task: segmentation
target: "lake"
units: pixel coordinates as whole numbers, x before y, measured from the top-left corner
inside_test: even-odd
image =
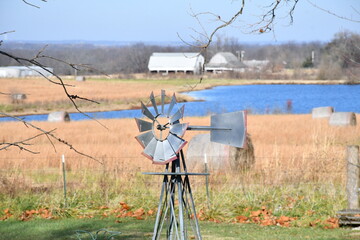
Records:
[[[311,113],[312,108],[326,106],[332,106],[338,112],[353,112],[360,113],[360,85],[282,85],[277,84],[273,85],[251,85],[229,86],[221,86],[205,90],[189,92],[184,93],[200,101],[183,103],[179,103],[180,106],[185,105],[185,116],[204,116],[215,113],[220,113],[247,110],[254,114],[292,113],[295,114],[306,114]],[[140,110],[123,110],[119,111],[115,111],[88,113],[92,117],[98,119],[127,118],[142,117]],[[23,116],[24,120],[31,121],[46,121],[48,114]],[[70,113],[71,120],[85,120],[89,118],[79,113]],[[0,121],[12,121],[12,119],[6,118],[0,118]]]

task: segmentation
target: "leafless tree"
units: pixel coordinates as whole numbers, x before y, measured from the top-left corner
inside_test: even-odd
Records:
[[[19,64],[27,67],[31,66],[36,66],[40,68],[44,71],[52,75],[55,79],[48,77],[40,71],[35,70],[36,72],[51,83],[58,85],[63,89],[64,93],[69,100],[78,112],[96,121],[101,125],[106,128],[105,126],[98,121],[87,114],[81,111],[77,104],[76,100],[82,100],[89,101],[93,103],[100,104],[93,100],[76,95],[71,94],[68,89],[72,85],[65,84],[62,78],[58,75],[50,71],[45,65],[40,62],[40,59],[51,59],[66,64],[72,68],[77,70],[81,67],[91,68],[91,66],[84,65],[80,64],[69,63],[60,59],[55,58],[44,54],[43,53],[47,46],[46,46],[39,50],[33,58],[28,58],[20,57],[4,51],[0,50],[0,55],[7,57],[14,60]],[[81,155],[92,159],[96,161],[101,162],[95,158],[76,149],[69,143],[65,140],[56,136],[54,133],[55,129],[47,131],[39,127],[20,118],[4,112],[0,112],[0,115],[12,118],[23,123],[26,127],[30,127],[37,130],[40,134],[34,136],[29,138],[10,143],[5,143],[7,142],[0,143],[0,151],[8,149],[10,147],[16,147],[22,150],[36,154],[37,152],[32,151],[29,147],[32,145],[28,142],[43,135],[46,136],[54,148],[54,143],[50,140],[52,139],[59,142],[67,146],[72,150]],[[40,8],[38,6],[25,0],[21,0],[26,4],[32,7]],[[1,35],[12,32],[14,31],[7,31],[0,34]],[[0,46],[4,43],[0,40]],[[46,0],[40,0],[38,1],[46,2]],[[0,93],[1,94],[10,94],[8,93]]]

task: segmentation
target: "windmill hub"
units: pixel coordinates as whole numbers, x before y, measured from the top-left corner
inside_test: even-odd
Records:
[[[153,130],[155,138],[161,141],[166,139],[168,136],[170,132],[170,128],[168,125],[170,124],[168,118],[164,118],[158,117],[154,120],[153,126]]]

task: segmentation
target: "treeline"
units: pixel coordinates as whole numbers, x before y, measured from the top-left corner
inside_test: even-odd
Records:
[[[233,38],[224,38],[218,37],[216,42],[209,47],[203,54],[208,62],[215,53],[223,51],[227,51],[237,55],[244,50],[244,60],[269,60],[269,65],[292,69],[307,68],[319,68],[318,79],[338,79],[344,76],[351,78],[359,76],[360,60],[360,35],[350,32],[341,32],[336,34],[331,42],[327,43],[316,42],[302,43],[291,42],[273,45],[269,44],[258,45],[252,44],[244,44]],[[10,42],[3,42],[0,48],[5,51],[17,56],[28,58],[33,58],[40,50],[42,55],[50,56],[51,58],[44,57],[38,60],[46,66],[54,68],[55,73],[61,75],[70,75],[74,74],[74,69],[60,61],[55,61],[53,58],[61,60],[68,63],[79,65],[80,70],[77,74],[117,74],[146,73],[149,59],[153,52],[198,52],[199,48],[192,46],[184,45],[180,46],[164,46],[151,44],[139,43],[127,45],[117,45],[73,44],[50,44],[46,46],[43,44]],[[20,65],[16,61],[3,55],[0,55],[0,66],[7,66]]]

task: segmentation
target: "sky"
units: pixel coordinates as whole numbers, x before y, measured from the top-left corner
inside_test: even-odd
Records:
[[[174,42],[202,40],[221,24],[218,20],[217,16],[225,20],[230,19],[240,8],[242,0],[132,0],[128,1],[122,0],[48,0],[44,2],[40,0],[25,0],[41,8],[36,8],[26,4],[21,0],[0,0],[0,33],[11,31],[15,32],[0,35],[0,40],[34,41],[102,41],[141,42]],[[276,14],[277,18],[273,27],[274,31],[270,33],[261,34],[257,31],[252,33],[251,26],[259,21],[261,16],[273,0],[246,0],[243,13],[234,24],[219,31],[216,36],[220,38],[233,38],[241,42],[250,43],[303,42],[317,41],[329,42],[337,32],[348,30],[360,34],[360,0],[300,0],[295,10],[293,24],[290,24],[290,18],[288,14],[290,6],[284,3]],[[354,22],[335,16],[315,7],[311,3],[316,5],[339,16],[359,21]],[[193,17],[193,13],[201,13],[198,18]]]

